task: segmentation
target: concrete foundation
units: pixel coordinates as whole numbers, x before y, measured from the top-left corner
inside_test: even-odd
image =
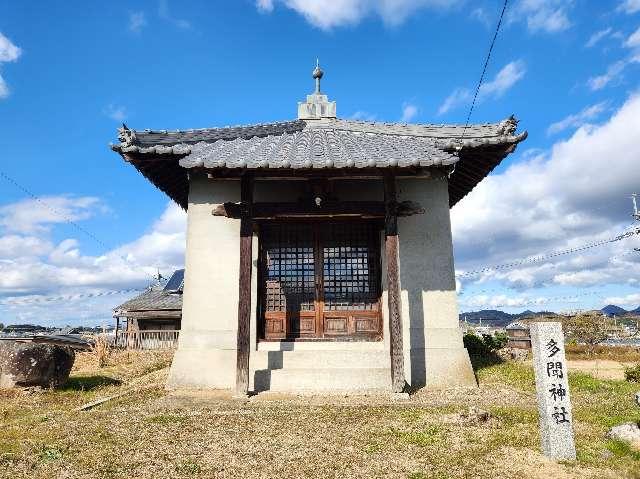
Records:
[[[405,372],[411,388],[430,387],[475,386],[476,382],[458,324],[447,187],[444,180],[402,179],[398,181],[398,200],[418,201],[426,210],[425,214],[399,219],[400,264]],[[182,328],[168,383],[168,387],[232,389],[235,382],[239,252],[239,221],[210,215],[216,204],[240,199],[239,181],[196,178],[191,181],[189,200],[186,265]],[[384,254],[382,259],[384,340],[377,342],[332,342],[260,343],[256,342],[257,256],[257,238],[254,238],[254,268],[252,278],[252,309],[250,371],[250,389],[258,391],[378,391],[390,389],[388,318]],[[382,200],[382,182],[374,180],[344,180],[335,182],[334,193],[341,200]],[[302,195],[303,182],[265,182],[256,182],[254,201],[294,201]]]

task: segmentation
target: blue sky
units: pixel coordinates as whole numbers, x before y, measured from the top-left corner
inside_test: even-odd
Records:
[[[43,199],[39,203],[4,178],[0,178],[0,322],[98,323],[110,319],[110,308],[132,293],[59,301],[51,296],[92,294],[145,286],[156,267],[165,273],[182,265],[185,220],[179,209],[108,148],[122,120],[133,128],[195,128],[294,119],[297,102],[313,89],[310,73],[318,56],[326,73],[322,87],[337,104],[339,116],[369,120],[445,123],[464,122],[502,2],[461,0],[286,0],[91,2],[29,3],[0,0],[0,170]],[[511,0],[471,122],[499,121],[514,113],[530,135],[526,142],[451,213],[458,273],[589,243],[616,235],[631,224],[629,193],[640,192],[640,159],[632,139],[640,134],[640,101],[637,96],[640,67],[640,0]],[[460,306],[463,311],[495,306],[505,310],[593,308],[613,299],[627,308],[640,306],[640,262],[636,237],[583,253],[525,267],[460,278]]]

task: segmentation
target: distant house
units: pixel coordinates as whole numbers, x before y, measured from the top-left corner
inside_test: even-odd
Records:
[[[49,331],[49,329],[43,326],[28,324],[15,324],[5,326],[2,332],[6,336],[19,336],[32,335],[40,333],[45,333]]]
[[[114,308],[113,315],[116,319],[117,329],[127,331],[141,331],[180,330],[182,314],[182,296],[184,280],[184,268],[174,272],[166,285],[157,284],[151,287],[141,294]]]
[[[523,349],[531,349],[531,344],[529,324],[523,321],[515,321],[506,326],[506,330],[508,338],[507,347]]]

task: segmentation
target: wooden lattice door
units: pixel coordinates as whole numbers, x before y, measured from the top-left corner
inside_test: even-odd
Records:
[[[359,221],[340,222],[302,223],[285,222],[262,224],[260,230],[260,298],[261,338],[266,339],[294,339],[298,338],[317,339],[379,339],[381,335],[380,290],[380,260],[379,225],[373,222]]]

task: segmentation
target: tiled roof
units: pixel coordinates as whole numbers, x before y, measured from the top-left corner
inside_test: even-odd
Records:
[[[119,313],[124,313],[128,311],[145,311],[168,310],[182,310],[182,293],[171,293],[161,289],[156,289],[150,288],[144,292],[114,308],[114,312]]]
[[[464,196],[527,136],[526,132],[516,135],[517,121],[512,117],[498,123],[471,125],[428,125],[377,123],[328,118],[242,126],[178,131],[152,130],[134,130],[124,127],[119,130],[120,143],[111,147],[137,168],[141,173],[186,209],[188,189],[186,170],[193,168],[220,169],[251,169],[262,170],[279,169],[362,169],[428,167],[457,167],[448,180],[451,206]]]
[[[310,128],[294,133],[287,133],[247,139],[221,140],[211,143],[201,142],[191,146],[191,152],[180,160],[180,166],[187,168],[199,167],[212,168],[294,168],[376,168],[420,166],[451,165],[458,161],[457,155],[438,148],[432,138],[376,134],[332,129]]]
[[[506,326],[505,330],[528,330],[530,329],[529,324],[520,320],[519,321],[515,321]]]

